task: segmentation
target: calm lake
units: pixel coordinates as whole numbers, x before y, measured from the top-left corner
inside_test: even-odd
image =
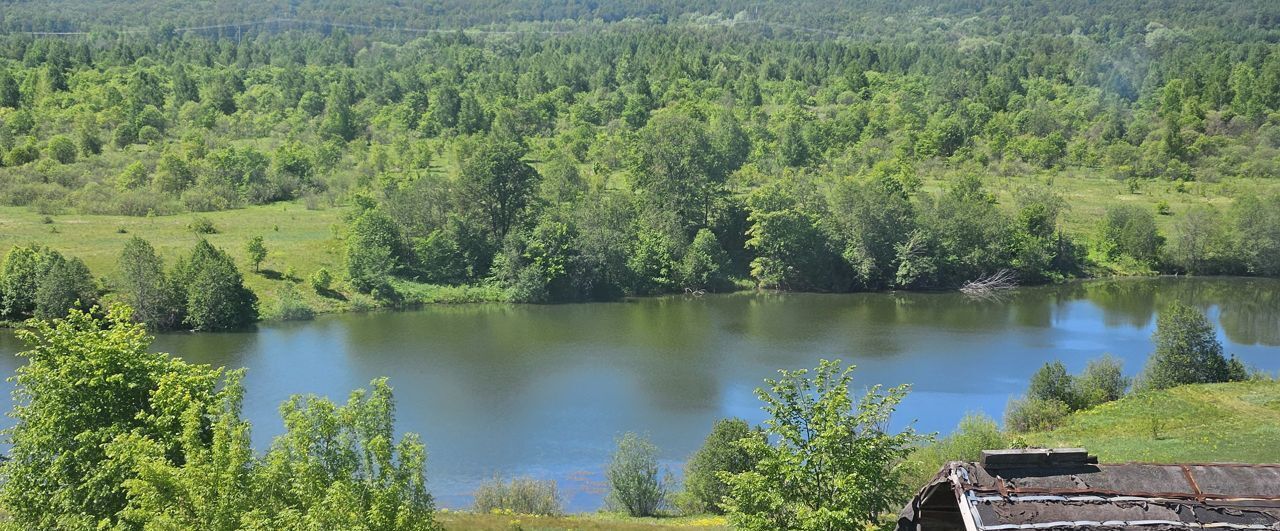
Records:
[[[1090,359],[1109,352],[1123,359],[1128,374],[1139,372],[1150,349],[1156,311],[1177,298],[1206,310],[1228,350],[1252,365],[1275,373],[1280,366],[1280,281],[1257,279],[1183,279],[1163,278],[1088,282],[1017,290],[993,300],[974,300],[959,294],[751,294],[647,299],[616,303],[539,306],[489,305],[439,306],[411,312],[323,316],[311,322],[262,324],[253,332],[220,334],[168,334],[158,337],[154,348],[197,362],[247,368],[245,414],[253,423],[255,445],[262,449],[283,429],[276,407],[293,393],[316,393],[344,402],[349,391],[385,374],[396,391],[398,428],[420,433],[428,446],[428,483],[442,507],[464,507],[478,482],[496,475],[521,475],[558,480],[570,511],[593,510],[601,506],[603,471],[616,436],[625,431],[648,433],[676,474],[718,417],[739,416],[756,423],[763,417],[752,391],[780,368],[814,367],[820,358],[838,358],[857,364],[856,385],[911,383],[913,390],[894,420],[898,426],[913,422],[921,431],[949,432],[966,412],[983,412],[999,419],[1007,400],[1024,392],[1028,377],[1046,361],[1058,358],[1076,372]],[[20,347],[10,331],[0,332],[0,370],[12,375]]]

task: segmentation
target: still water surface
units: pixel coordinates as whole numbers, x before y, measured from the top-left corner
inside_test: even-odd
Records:
[[[1103,281],[1021,289],[995,300],[976,301],[959,294],[761,294],[662,298],[613,303],[542,306],[482,305],[438,306],[412,312],[335,315],[300,323],[265,323],[252,332],[217,334],[166,334],[157,338],[155,348],[197,362],[248,369],[244,415],[254,424],[253,443],[261,450],[283,429],[276,407],[293,393],[316,393],[344,402],[348,391],[387,375],[396,392],[398,429],[419,432],[428,446],[428,482],[442,507],[463,507],[479,482],[495,475],[525,475],[558,481],[571,511],[593,510],[601,506],[602,472],[616,435],[629,430],[649,434],[674,472],[701,441],[715,419],[735,415],[757,423],[763,417],[752,391],[779,368],[814,367],[820,358],[840,358],[857,365],[855,385],[911,383],[914,389],[893,421],[899,426],[912,422],[922,431],[949,432],[966,412],[983,412],[998,419],[1008,399],[1024,392],[1028,377],[1047,360],[1059,359],[1076,372],[1090,359],[1109,352],[1124,360],[1127,373],[1137,373],[1149,352],[1156,311],[1177,298],[1206,310],[1228,350],[1256,367],[1274,372],[1280,368],[1280,281],[1255,279],[1164,279]],[[0,370],[10,375],[21,360],[12,355],[21,348],[9,332],[0,333]]]

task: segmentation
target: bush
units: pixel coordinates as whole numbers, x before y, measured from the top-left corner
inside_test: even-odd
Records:
[[[540,481],[529,478],[516,478],[507,483],[500,478],[495,478],[482,484],[474,494],[474,509],[481,513],[490,513],[499,511],[532,515],[557,516],[563,514],[561,498],[555,481]]]
[[[72,309],[87,310],[97,304],[97,288],[88,268],[78,257],[67,259],[55,251],[49,251],[44,259],[35,295],[35,318],[52,319],[64,317]]]
[[[610,488],[608,504],[626,511],[630,516],[637,517],[654,516],[665,502],[667,489],[657,462],[657,448],[649,440],[629,431],[617,440],[617,449],[606,471],[606,475]]]
[[[40,275],[41,264],[47,251],[35,244],[27,246],[16,246],[10,249],[0,267],[0,317],[13,321],[24,319],[34,311],[35,305],[34,297]]]
[[[215,234],[219,232],[211,219],[201,216],[200,216],[193,219],[188,225],[188,229],[194,233],[200,235]]]
[[[756,461],[738,445],[738,441],[751,437],[760,437],[760,432],[752,430],[746,421],[734,418],[717,420],[701,448],[690,459],[686,467],[684,491],[680,499],[682,512],[689,514],[699,514],[708,512],[722,513],[721,502],[724,496],[728,494],[728,487],[720,476],[723,473],[741,473],[754,468]]]
[[[399,267],[399,261],[405,254],[399,231],[393,220],[378,210],[368,210],[359,214],[349,226],[346,245],[346,258],[347,272],[353,286],[360,292],[387,295],[394,291],[390,285],[390,278]]]
[[[1095,244],[1097,249],[1104,258],[1112,260],[1127,257],[1148,266],[1154,265],[1164,240],[1157,232],[1154,216],[1150,211],[1134,205],[1121,205],[1108,210],[1100,226]]]
[[[230,256],[223,251],[214,247],[205,240],[200,240],[187,261],[175,268],[174,281],[185,287],[187,304],[185,322],[194,329],[214,331],[242,328],[258,319],[257,296],[243,285],[243,279]]]
[[[50,138],[46,147],[49,158],[63,164],[68,164],[74,162],[77,157],[77,148],[74,142],[69,138],[63,135],[56,135]]]
[[[1078,400],[1075,394],[1075,387],[1072,376],[1068,373],[1064,365],[1059,361],[1053,361],[1046,364],[1032,376],[1028,389],[1027,396],[1034,399],[1043,400],[1054,400],[1067,404],[1072,410],[1077,408]]]
[[[313,273],[308,280],[310,285],[315,292],[322,294],[329,291],[332,283],[332,275],[327,268],[322,267]]]
[[[1176,302],[1159,314],[1153,340],[1156,346],[1138,385],[1144,390],[1162,389],[1186,384],[1223,382],[1239,376],[1239,369],[1233,369],[1223,353],[1223,346],[1217,339],[1213,326],[1200,311],[1183,303]]]
[[[722,475],[731,490],[723,503],[730,523],[735,528],[753,530],[799,529],[803,530],[860,529],[870,527],[876,516],[897,509],[909,491],[903,480],[906,471],[899,465],[923,438],[910,427],[896,433],[885,431],[893,412],[907,393],[907,385],[882,391],[879,385],[872,388],[857,402],[849,394],[852,367],[842,371],[839,362],[823,360],[811,379],[806,371],[782,371],[780,380],[766,380],[769,390],[756,390],[770,418],[763,424],[768,439],[746,439],[741,446],[757,463],[749,472]]]
[[[729,260],[728,256],[712,232],[706,229],[700,229],[677,266],[679,277],[685,288],[719,291],[726,289],[730,284],[726,274],[728,267]]]
[[[1003,449],[1013,447],[1013,441],[1001,431],[996,422],[988,416],[980,414],[966,414],[952,434],[930,445],[923,446],[911,455],[906,464],[909,471],[909,479],[907,485],[916,486],[925,484],[949,461],[979,461],[983,450]]]
[[[1130,379],[1124,376],[1122,370],[1122,361],[1110,355],[1104,355],[1102,358],[1091,360],[1082,374],[1075,379],[1075,396],[1078,401],[1078,407],[1085,409],[1122,398],[1125,394],[1130,384]]]
[[[274,314],[275,318],[286,321],[290,321],[309,320],[314,318],[315,314],[314,310],[301,296],[297,291],[296,287],[291,283],[285,283],[278,295],[278,299]]]
[[[144,164],[140,161],[136,161],[125,168],[116,178],[116,187],[120,190],[128,190],[141,188],[147,186],[150,182],[150,176]]]
[[[1070,412],[1069,406],[1061,401],[1052,399],[1024,398],[1012,400],[1007,406],[1005,416],[1005,425],[1007,429],[1016,432],[1042,431],[1056,428]]]

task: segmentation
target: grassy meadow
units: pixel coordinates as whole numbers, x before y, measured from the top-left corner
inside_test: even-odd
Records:
[[[1206,462],[1280,463],[1280,381],[1252,381],[1244,382],[1182,386],[1154,393],[1138,394],[1073,414],[1063,426],[1048,432],[1027,434],[1024,440],[1031,445],[1043,447],[1083,447],[1099,457],[1102,463],[1137,462],[1161,462],[1165,463]]]
[[[327,313],[374,308],[379,304],[372,298],[354,291],[342,282],[343,252],[341,239],[344,207],[309,209],[300,202],[285,202],[225,211],[146,217],[71,214],[46,216],[24,207],[0,207],[0,253],[7,253],[12,246],[35,242],[84,260],[93,274],[109,288],[121,250],[128,239],[136,235],[151,242],[168,266],[187,253],[201,237],[231,254],[237,261],[248,287],[259,295],[263,319],[272,319],[279,293],[286,284],[296,284],[297,291],[316,312]],[[409,303],[464,302],[501,299],[501,291],[479,287],[436,286],[397,280],[397,287]],[[248,239],[261,235],[269,253],[259,272],[254,272],[245,248]],[[327,268],[335,277],[334,290],[322,295],[313,291],[306,282],[307,277],[321,268]],[[201,218],[210,219],[217,233],[199,235],[190,230],[191,222]]]

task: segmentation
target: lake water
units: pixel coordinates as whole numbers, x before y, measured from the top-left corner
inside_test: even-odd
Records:
[[[913,421],[920,431],[949,432],[966,412],[983,412],[999,419],[1008,400],[1024,392],[1029,376],[1047,360],[1060,359],[1073,371],[1080,371],[1088,360],[1108,352],[1124,360],[1127,373],[1137,373],[1150,351],[1157,310],[1178,299],[1206,310],[1228,350],[1252,365],[1275,373],[1280,364],[1280,281],[1260,279],[1162,279],[1100,281],[1020,289],[993,300],[973,300],[957,293],[801,294],[752,294],[659,298],[613,303],[542,306],[494,305],[437,306],[410,312],[323,316],[311,322],[262,324],[253,332],[217,334],[168,333],[157,338],[155,348],[197,362],[248,368],[244,415],[254,423],[253,443],[261,450],[283,429],[276,407],[293,393],[316,393],[344,402],[349,391],[385,374],[396,391],[398,429],[420,433],[428,448],[428,484],[443,507],[464,507],[478,482],[496,475],[525,475],[558,481],[571,511],[593,510],[601,506],[602,474],[617,435],[629,430],[649,434],[674,473],[699,445],[715,419],[735,415],[757,423],[763,417],[753,390],[780,368],[813,368],[821,358],[839,358],[857,365],[855,385],[911,383],[914,388],[893,421],[898,427]],[[20,347],[9,331],[0,333],[0,370],[12,375]]]

